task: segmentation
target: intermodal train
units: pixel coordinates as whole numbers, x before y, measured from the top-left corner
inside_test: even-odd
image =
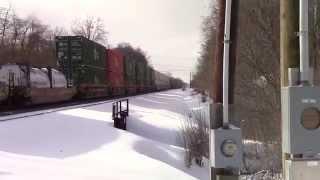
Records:
[[[44,67],[34,67],[30,65],[22,64],[8,64],[0,65],[0,103],[7,103],[28,105],[29,104],[39,104],[60,102],[72,99],[86,99],[102,97],[117,97],[134,95],[176,88],[180,88],[185,84],[181,80],[157,71],[150,67],[145,59],[129,56],[122,52],[121,49],[109,49],[100,44],[90,40],[82,36],[58,36],[56,39],[56,55],[58,64],[58,68]]]

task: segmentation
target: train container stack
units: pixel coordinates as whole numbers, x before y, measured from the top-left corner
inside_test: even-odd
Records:
[[[136,77],[137,81],[136,82],[137,88],[137,92],[140,93],[141,93],[145,91],[147,70],[147,61],[141,57],[138,60],[137,58],[136,65]]]
[[[57,57],[62,70],[66,76],[69,88],[75,87],[78,93],[77,96],[85,98],[100,97],[107,96],[109,92],[108,84],[106,84],[107,80],[106,57],[106,48],[103,46],[82,36],[60,36],[56,38],[56,45]]]
[[[182,80],[175,78],[171,78],[170,81],[170,86],[172,89],[176,89],[186,86],[186,85]]]
[[[129,56],[125,56],[124,67],[124,76],[125,84],[126,88],[125,91],[127,95],[133,95],[137,93],[136,85],[137,79],[137,74],[136,76],[137,71],[136,60],[132,58]]]
[[[160,72],[156,71],[155,74],[155,83],[157,91],[160,91],[170,89],[170,78],[171,78],[170,76]]]
[[[116,96],[124,95],[125,94],[124,75],[124,57],[120,51],[116,49],[110,49],[106,50],[107,55],[106,62],[108,68],[107,73],[108,80],[107,83],[109,84],[110,88],[110,94]]]
[[[39,104],[59,102],[73,99],[84,99],[102,97],[113,97],[127,95],[133,95],[157,91],[166,90],[172,88],[179,88],[184,84],[181,80],[175,79],[168,75],[159,72],[150,67],[145,56],[141,53],[137,53],[132,49],[108,49],[101,45],[82,36],[58,36],[56,39],[56,53],[59,69],[54,69],[50,67],[34,67],[24,64],[12,64],[0,65],[0,104]]]
[[[145,87],[146,92],[151,92],[155,90],[155,85],[154,81],[155,81],[154,77],[155,79],[154,74],[154,70],[153,68],[148,66],[146,70],[146,86],[145,84],[146,89]]]

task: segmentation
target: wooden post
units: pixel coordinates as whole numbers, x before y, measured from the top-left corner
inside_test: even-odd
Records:
[[[222,79],[223,61],[223,57],[224,43],[223,45],[224,39],[224,32],[225,12],[225,0],[216,0],[216,5],[218,13],[217,17],[218,21],[217,28],[217,36],[215,50],[215,57],[213,61],[214,72],[213,73],[213,81],[214,79],[213,86],[213,97],[214,103],[222,103]]]
[[[224,41],[224,37],[225,15],[225,0],[217,0],[216,2],[217,12],[218,10],[217,17],[218,20],[216,36],[217,38],[215,43],[216,43],[214,51],[215,56],[213,60],[213,90],[212,94],[213,104],[211,108],[212,114],[211,112],[211,116],[210,125],[211,129],[217,129],[221,127],[222,127],[223,122],[222,111],[222,106],[223,94],[222,90],[223,84],[223,61]],[[212,167],[210,167],[210,180],[216,180],[216,176],[218,173],[219,175],[221,170],[216,169]],[[210,153],[211,151],[211,143],[210,145]],[[210,132],[210,139],[211,137],[211,130]],[[212,158],[211,156],[210,159]]]
[[[280,0],[280,48],[281,56],[280,60],[281,72],[281,86],[284,87],[288,86],[289,82],[288,79],[288,68],[299,68],[299,39],[298,35],[299,29],[299,0]],[[283,153],[282,158],[283,175],[284,179],[287,171],[285,164],[285,160],[288,159],[288,154]]]
[[[230,55],[229,64],[230,62],[229,69],[229,104],[232,105],[234,104],[234,99],[235,79],[235,74],[236,66],[238,41],[239,25],[238,27],[239,17],[239,0],[233,0],[232,3],[231,25],[230,37],[231,41],[230,50]],[[231,105],[231,110],[234,109]],[[232,112],[231,115],[233,114]]]
[[[281,67],[281,86],[283,87],[288,86],[288,68],[299,68],[299,39],[298,35],[299,31],[299,1],[295,0],[281,0],[280,3],[280,45],[281,57],[280,61]]]

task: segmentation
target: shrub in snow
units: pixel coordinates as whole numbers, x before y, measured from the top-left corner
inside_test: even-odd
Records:
[[[275,173],[270,171],[264,171],[266,170],[262,171],[261,171],[251,175],[245,175],[241,176],[240,180],[283,180],[282,176],[283,175],[279,173]]]
[[[192,111],[186,114],[186,117],[182,124],[181,129],[181,134],[184,147],[186,149],[185,160],[186,166],[190,168],[194,161],[195,162],[200,166],[203,166],[203,157],[209,158],[209,125],[208,120],[206,115],[203,111],[199,110],[196,111]]]
[[[264,143],[257,141],[245,140],[244,143],[243,167],[244,169],[243,171],[247,173],[252,174],[260,172],[268,172],[269,175],[280,174],[281,172],[281,153],[280,149],[281,147],[279,143]]]

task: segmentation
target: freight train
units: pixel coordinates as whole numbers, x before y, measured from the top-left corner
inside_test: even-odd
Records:
[[[100,44],[81,36],[60,36],[56,38],[56,55],[58,64],[58,68],[44,67],[33,67],[29,65],[21,64],[10,64],[0,65],[0,103],[23,104],[23,105],[51,103],[65,101],[72,99],[86,99],[104,97],[116,97],[127,96],[176,88],[180,88],[185,84],[180,80],[159,72],[150,67],[144,58],[131,57],[120,51],[122,49],[108,49]]]

